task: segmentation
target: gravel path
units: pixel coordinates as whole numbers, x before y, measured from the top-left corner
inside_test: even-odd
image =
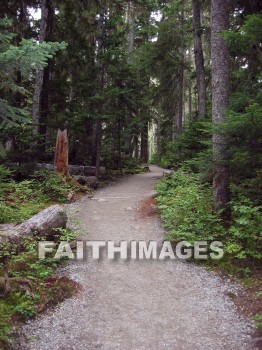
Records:
[[[109,350],[222,350],[251,350],[250,337],[254,325],[239,315],[232,301],[227,295],[230,291],[237,294],[240,287],[221,280],[216,274],[198,266],[180,261],[111,261],[103,259],[99,261],[90,260],[72,263],[60,272],[81,283],[85,290],[73,298],[67,300],[54,310],[26,324],[21,331],[21,343],[20,350],[92,350],[98,349]],[[150,173],[125,177],[117,183],[97,191],[93,200],[86,197],[72,206],[78,211],[77,215],[88,232],[85,238],[89,240],[156,240],[161,241],[165,234],[157,218],[140,219],[137,210],[138,202],[153,194],[156,179],[164,171],[152,165]]]

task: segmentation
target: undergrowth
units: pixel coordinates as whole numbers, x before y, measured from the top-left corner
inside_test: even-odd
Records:
[[[76,283],[66,277],[58,277],[53,275],[59,265],[66,263],[66,259],[59,259],[47,258],[43,260],[38,260],[38,243],[33,237],[26,241],[21,249],[19,254],[15,255],[12,247],[9,247],[10,251],[10,257],[8,261],[8,275],[11,288],[9,293],[5,295],[4,288],[4,278],[0,277],[0,350],[10,350],[15,344],[13,334],[20,321],[33,318],[48,308],[56,305],[65,299],[71,297],[79,287]],[[77,233],[67,229],[58,230],[57,241],[65,240],[69,241],[74,239]],[[1,255],[6,254],[6,248],[2,250],[0,256],[0,275],[4,276],[4,266],[6,262]]]
[[[232,219],[229,226],[225,226],[218,213],[213,211],[212,202],[212,190],[209,184],[200,182],[199,175],[180,170],[174,174],[162,180],[158,185],[157,190],[158,192],[157,201],[164,224],[168,230],[168,239],[173,242],[184,240],[188,241],[192,243],[197,240],[204,240],[209,241],[218,240],[222,241],[224,248],[224,258],[218,263],[223,264],[227,263],[241,265],[242,260],[246,263],[257,264],[262,257],[262,244],[261,229],[262,227],[261,206],[252,204],[250,200],[242,196],[234,196],[230,204],[232,212]]]
[[[53,203],[64,203],[68,201],[68,196],[71,194],[88,190],[88,189],[80,185],[72,178],[66,178],[57,173],[46,170],[37,171],[27,179],[17,183],[13,178],[13,172],[5,167],[0,166],[0,224],[6,223],[19,222],[27,219]]]

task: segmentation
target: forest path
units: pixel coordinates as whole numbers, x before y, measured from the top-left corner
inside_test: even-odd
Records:
[[[86,260],[72,263],[60,272],[84,285],[84,291],[72,298],[67,300],[54,310],[28,323],[23,327],[21,336],[24,340],[20,349],[43,350],[85,350],[89,349],[120,350],[246,350],[251,349],[249,344],[253,325],[240,316],[227,293],[238,293],[238,286],[221,280],[216,274],[196,265],[176,260],[158,261],[111,261],[104,259],[98,261]],[[157,217],[142,218],[137,209],[141,201],[152,195],[156,181],[162,175],[163,169],[151,165],[151,172],[123,178],[117,183],[97,191],[92,200],[86,197],[71,206],[78,211],[77,215],[89,233],[84,238],[88,240],[147,240],[163,240],[164,231]]]

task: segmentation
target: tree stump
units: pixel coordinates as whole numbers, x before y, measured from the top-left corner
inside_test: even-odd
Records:
[[[59,129],[57,135],[56,145],[55,154],[55,167],[58,172],[65,176],[69,175],[68,174],[68,152],[69,154],[68,140],[67,129],[64,129],[63,131]]]

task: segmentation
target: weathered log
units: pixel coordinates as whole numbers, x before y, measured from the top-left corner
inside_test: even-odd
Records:
[[[69,165],[68,167],[70,175],[78,175],[91,176],[95,176],[96,171],[96,167],[90,166],[73,165]],[[45,163],[37,163],[36,165],[38,169],[40,169],[44,168],[50,170],[55,170],[55,166],[53,164]],[[99,175],[104,175],[105,173],[105,167],[100,167],[99,170]]]
[[[47,208],[35,215],[30,219],[18,224],[14,225],[0,225],[0,248],[3,243],[22,244],[25,238],[37,236],[38,237],[49,237],[57,234],[56,228],[65,228],[67,221],[67,216],[64,209],[58,205],[54,205]]]
[[[69,171],[71,175],[78,175],[91,176],[95,176],[96,174],[96,167],[90,166],[89,166],[70,165],[69,166]],[[99,167],[99,175],[104,175],[105,173],[105,168],[103,167]]]
[[[96,167],[92,166],[71,165],[68,165],[68,167],[70,175],[78,175],[91,176],[95,176],[96,171]],[[36,168],[39,169],[44,169],[42,168],[52,171],[56,170],[56,168],[54,164],[46,163],[36,163]],[[99,167],[99,175],[104,175],[106,171],[105,167],[101,167],[103,166]],[[10,163],[6,166],[8,167],[9,166],[10,167],[19,166],[19,163]]]
[[[94,189],[96,189],[98,185],[98,180],[96,176],[90,176],[74,175],[73,177],[78,183],[82,185],[86,185]]]

